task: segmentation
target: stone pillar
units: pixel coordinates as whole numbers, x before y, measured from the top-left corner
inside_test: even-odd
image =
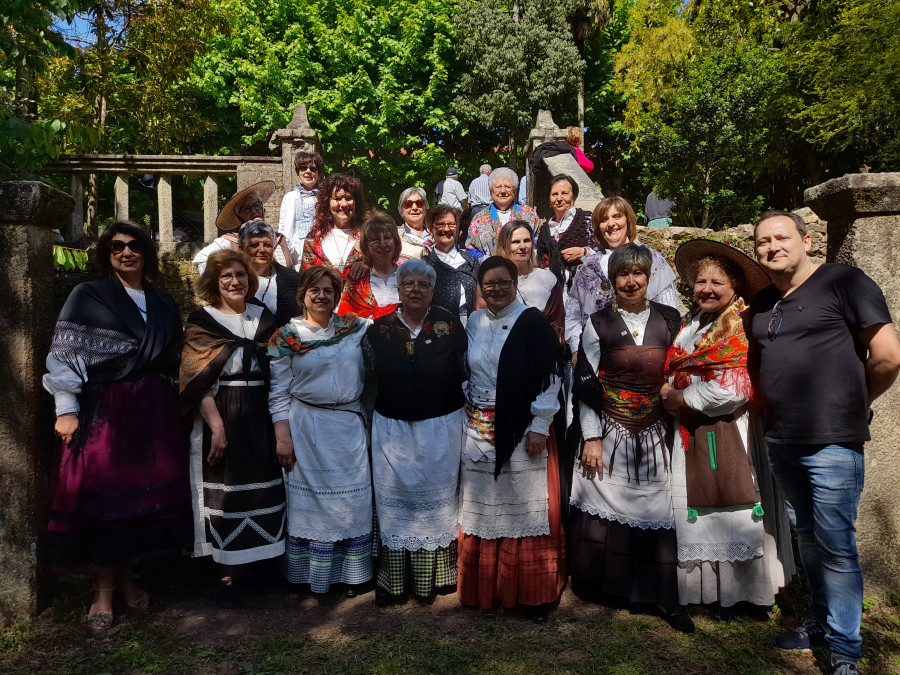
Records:
[[[528,192],[528,204],[534,206],[541,217],[549,219],[554,215],[546,195],[549,188],[549,180],[553,175],[564,173],[575,179],[579,186],[579,194],[575,206],[591,212],[603,196],[572,155],[562,155],[544,160],[547,170],[533,174],[530,159],[536,148],[545,142],[566,141],[567,129],[561,129],[555,124],[549,111],[539,110],[534,128],[530,131],[525,150]]]
[[[308,119],[307,105],[301,102],[295,106],[291,122],[284,128],[274,132],[269,144],[270,149],[274,150],[280,147],[282,158],[282,181],[275,181],[283,186],[281,194],[277,195],[279,205],[281,199],[286,192],[292,189],[298,178],[294,169],[294,157],[299,151],[323,153],[317,133],[311,126]],[[278,213],[270,218],[266,217],[268,222],[273,223],[277,220]]]
[[[116,175],[114,187],[114,216],[117,221],[125,220],[129,220],[129,175],[124,173]]]
[[[70,174],[70,192],[74,202],[74,206],[70,222],[70,229],[68,233],[68,238],[70,242],[76,242],[82,239],[84,232],[84,194],[81,174],[75,173]]]
[[[157,185],[157,198],[159,233],[159,247],[161,252],[170,252],[174,250],[173,216],[172,182],[172,176],[168,174],[162,174],[158,176]]]
[[[44,530],[49,503],[54,421],[52,400],[40,384],[55,317],[51,281],[54,273],[52,259],[53,236],[51,229],[71,217],[73,202],[71,197],[42,183],[24,182],[0,182],[0,306],[3,310],[0,314],[0,623],[22,620],[35,615],[46,603],[45,579],[37,571],[39,540]]]
[[[806,190],[804,196],[807,205],[828,224],[827,261],[858,266],[878,284],[884,293],[896,327],[900,327],[900,278],[897,274],[900,253],[900,173],[847,174]],[[900,477],[900,384],[896,384],[874,403],[875,416],[870,428],[872,439],[865,447],[865,485],[857,521],[857,536],[867,595],[879,596],[900,592],[900,496],[897,490]]]
[[[218,235],[216,224],[216,219],[218,212],[218,185],[217,178],[213,175],[209,174],[205,177],[204,186],[204,199],[203,203],[204,225],[204,242],[212,242]]]

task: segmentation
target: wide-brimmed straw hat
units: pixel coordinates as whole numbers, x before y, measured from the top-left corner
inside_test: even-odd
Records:
[[[691,285],[695,283],[698,273],[698,264],[701,259],[708,257],[724,259],[736,265],[743,272],[743,278],[735,292],[748,303],[756,293],[772,283],[763,269],[757,262],[741,251],[724,243],[708,239],[694,239],[681,244],[675,254],[675,265],[680,277],[687,283]]]
[[[254,193],[258,193],[261,201],[265,203],[272,195],[276,188],[274,181],[262,181],[251,185],[237,192],[225,205],[218,214],[216,221],[217,227],[222,230],[233,230],[239,227],[243,222],[239,216],[235,213],[235,209],[248,194]]]

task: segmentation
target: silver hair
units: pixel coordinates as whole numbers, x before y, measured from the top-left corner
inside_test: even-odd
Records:
[[[435,285],[437,276],[435,269],[423,261],[415,258],[409,260],[400,266],[398,272],[398,285],[401,284],[410,277],[418,276],[427,278],[432,287]]]
[[[270,238],[274,245],[275,239],[275,233],[272,227],[263,221],[257,220],[248,221],[241,225],[238,236],[239,246],[242,250],[248,239],[265,236]]]
[[[649,248],[640,244],[630,243],[615,249],[611,254],[608,265],[608,272],[609,278],[614,283],[617,276],[622,272],[629,271],[636,267],[643,271],[649,279],[653,263],[653,254]]]
[[[403,205],[407,198],[412,194],[418,194],[425,201],[425,210],[428,210],[430,207],[425,190],[419,187],[411,187],[404,190],[399,197],[398,206],[398,210],[401,216],[403,215]]]
[[[489,188],[493,188],[494,185],[497,179],[502,177],[511,179],[514,192],[517,192],[519,183],[519,179],[515,171],[506,167],[500,167],[492,171],[489,176]]]
[[[480,174],[484,174],[486,175],[491,173],[492,169],[492,167],[488,164],[486,163],[481,165],[479,170]]]

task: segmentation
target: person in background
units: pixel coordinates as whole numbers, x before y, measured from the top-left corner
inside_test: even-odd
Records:
[[[574,150],[577,163],[584,169],[585,173],[589,173],[593,170],[594,166],[593,162],[587,158],[583,151],[584,136],[582,128],[577,126],[569,126],[567,129],[567,136],[566,141]]]
[[[764,428],[772,472],[789,506],[789,516],[811,592],[813,616],[797,628],[776,636],[775,645],[788,650],[828,645],[834,675],[856,675],[862,654],[861,617],[863,602],[863,580],[855,538],[855,521],[864,480],[864,443],[869,440],[873,402],[892,386],[900,369],[900,345],[884,295],[876,283],[857,267],[835,264],[816,264],[809,256],[812,242],[803,219],[793,212],[766,212],[754,229],[756,257],[774,282],[754,297],[749,312],[750,336],[749,369],[760,388],[765,407]]]
[[[528,188],[527,173],[523,174],[519,181],[517,196],[517,203],[521,205],[527,205],[527,190]]]
[[[253,297],[259,282],[246,255],[228,250],[212,253],[197,284],[197,298],[208,304],[192,312],[186,326],[180,377],[182,411],[195,413],[191,442],[191,469],[195,523],[194,556],[211,556],[222,567],[215,602],[223,609],[237,609],[240,605],[240,586],[266,583],[251,573],[240,578],[247,564],[282,556],[285,548],[285,492],[282,471],[275,454],[275,435],[268,409],[269,362],[265,347],[276,328],[275,315]]]
[[[421,258],[427,245],[431,243],[429,233],[425,225],[425,215],[429,207],[424,188],[410,187],[401,193],[398,203],[398,208],[402,221],[399,231],[402,247],[398,249],[398,264],[403,265],[407,260]]]
[[[742,317],[747,307],[744,301],[771,283],[758,263],[729,245],[706,239],[693,239],[679,246],[674,261],[682,280],[693,287],[697,309],[675,339],[667,358],[667,379],[660,392],[664,408],[677,419],[672,460],[672,491],[678,554],[679,595],[681,604],[717,604],[720,618],[734,617],[749,605],[759,607],[758,616],[764,615],[780,588],[785,586],[795,572],[790,531],[783,500],[775,485],[765,454],[760,422],[750,402],[754,398],[747,368],[747,342]]]
[[[536,229],[539,219],[537,213],[532,207],[516,204],[516,192],[519,178],[512,169],[502,167],[493,170],[488,178],[492,201],[490,208],[471,220],[465,248],[478,257],[493,255],[499,231],[509,220],[524,220]]]
[[[548,269],[569,289],[579,266],[587,255],[594,253],[594,231],[590,213],[574,205],[580,191],[577,182],[569,176],[562,174],[552,178],[549,189],[549,200],[554,214],[552,218],[540,227],[537,237],[536,248],[538,263],[541,268]]]
[[[438,184],[435,192],[436,198],[435,203],[448,205],[461,211],[465,211],[468,207],[468,203],[466,193],[459,180],[459,175],[456,168],[451,167],[447,169],[445,180]]]
[[[190,488],[188,476],[188,441],[181,428],[178,400],[178,373],[183,331],[178,307],[172,297],[151,285],[160,276],[157,253],[146,229],[130,221],[117,221],[107,227],[97,243],[97,262],[102,278],[77,285],[64,304],[53,332],[43,385],[55,400],[56,416],[55,430],[63,445],[45,539],[44,562],[52,570],[91,569],[95,576],[94,596],[86,620],[91,631],[106,632],[113,624],[113,593],[119,590],[129,610],[147,610],[151,599],[134,578],[133,563],[143,558],[163,554],[177,555],[190,541]]]
[[[666,199],[659,197],[654,189],[647,197],[645,204],[645,217],[647,221],[647,226],[653,228],[665,228],[671,226],[672,220],[672,214],[675,207],[675,200]]]
[[[361,227],[360,244],[363,259],[369,271],[357,281],[348,280],[345,284],[337,312],[341,316],[352,313],[363,318],[376,318],[394,311],[400,301],[398,289],[398,259],[401,247],[401,237],[395,221],[390,215],[382,211],[375,211],[366,218]]]
[[[282,199],[279,216],[279,231],[285,238],[290,249],[295,271],[299,271],[305,239],[311,229],[314,217],[319,183],[324,175],[324,163],[320,153],[300,151],[294,156],[294,167],[299,181],[292,191],[287,192]]]
[[[479,281],[486,308],[471,315],[467,326],[469,379],[466,406],[467,422],[460,474],[460,523],[458,573],[458,594],[461,604],[489,609],[498,598],[506,609],[524,605],[538,622],[545,622],[550,608],[559,598],[566,581],[565,538],[562,530],[558,455],[552,420],[559,407],[558,397],[564,361],[559,339],[541,312],[516,300],[517,267],[512,261],[493,255],[479,266]]]
[[[238,234],[239,240],[239,250],[249,258],[249,262],[257,279],[255,298],[274,315],[276,327],[286,324],[292,317],[299,315],[300,311],[296,298],[299,279],[298,273],[291,268],[285,267],[274,261],[275,233],[268,224],[260,220],[254,220],[243,223]]]
[[[240,250],[238,233],[234,231],[247,221],[256,220],[265,220],[264,202],[269,199],[275,190],[275,183],[271,181],[261,181],[236,192],[217,215],[216,226],[225,233],[200,250],[192,261],[202,275],[206,262],[210,254],[218,250]],[[294,267],[294,261],[288,241],[280,232],[275,237],[274,260],[284,267]]]
[[[446,205],[438,205],[429,210],[426,216],[426,223],[435,246],[423,256],[422,260],[433,268],[437,274],[433,297],[433,304],[444,308],[460,318],[461,325],[465,327],[469,316],[475,310],[477,299],[477,273],[479,262],[472,254],[460,248],[457,237],[460,215],[459,211]]]
[[[491,201],[488,176],[492,169],[490,165],[485,163],[480,166],[479,172],[479,176],[470,183],[468,193],[468,201],[471,208],[471,217],[474,217],[489,207]]]
[[[463,384],[467,379],[465,363],[467,341],[464,328],[451,312],[431,303],[436,277],[435,270],[421,260],[410,260],[399,269],[401,303],[395,311],[378,319],[368,328],[364,348],[371,349],[377,378],[377,395],[372,423],[372,464],[374,491],[381,541],[380,570],[378,575],[375,602],[382,606],[401,600],[409,590],[419,599],[429,603],[437,593],[455,592],[457,579],[458,477],[465,422]]]
[[[305,269],[301,274],[298,301],[304,313],[279,329],[271,338],[267,349],[272,363],[269,408],[275,428],[277,456],[286,473],[288,538],[281,573],[293,584],[307,584],[322,604],[332,585],[339,585],[348,597],[357,596],[359,586],[372,579],[373,499],[365,413],[360,400],[364,382],[364,364],[361,344],[370,321],[350,314],[343,318],[334,313],[345,282],[335,267],[320,265]]]

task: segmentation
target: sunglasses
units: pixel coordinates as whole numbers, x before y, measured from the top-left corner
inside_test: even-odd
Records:
[[[138,254],[142,254],[145,249],[144,245],[140,242],[136,240],[132,240],[127,242],[120,240],[112,240],[110,243],[110,250],[112,254],[119,255],[123,253],[126,248],[130,249],[132,253]]]
[[[409,208],[420,207],[420,208],[425,206],[425,202],[420,199],[418,200],[407,200],[403,203],[403,207],[409,209]]]
[[[318,168],[314,165],[309,165],[305,166],[297,167],[297,173],[305,172],[308,171],[312,173],[318,173]]]
[[[768,338],[770,342],[775,340],[781,328],[783,320],[783,312],[781,308],[782,299],[779,299],[773,308],[771,317],[767,327]]]

